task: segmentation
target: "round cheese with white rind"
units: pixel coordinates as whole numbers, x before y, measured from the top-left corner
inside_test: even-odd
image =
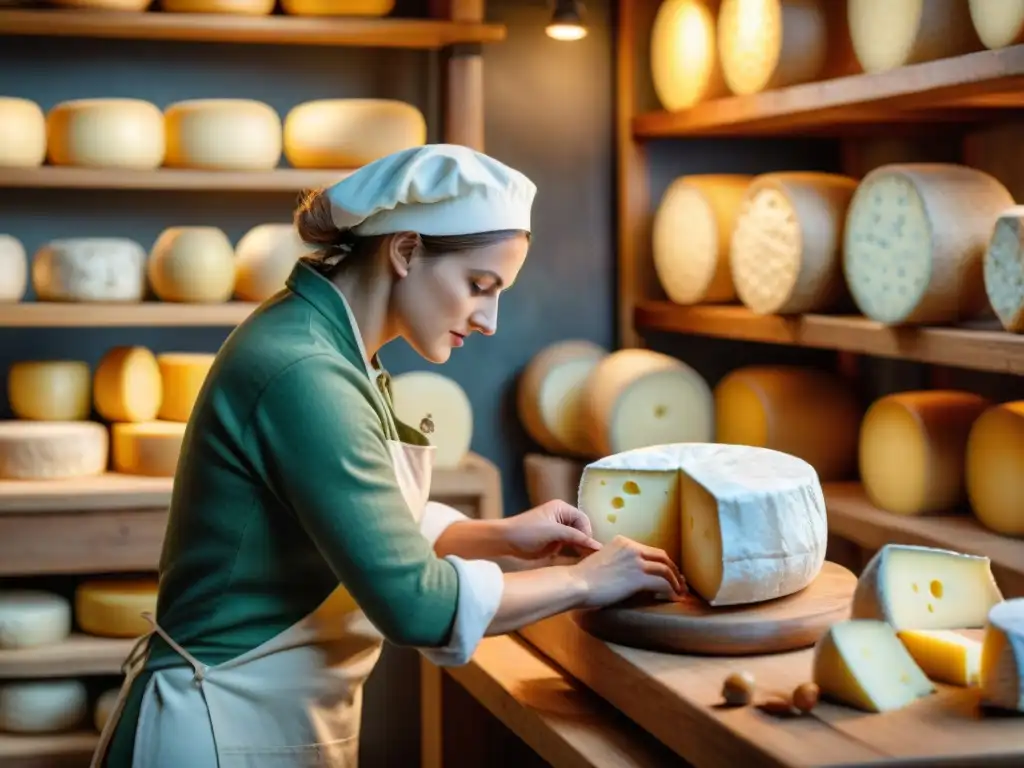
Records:
[[[258,16],[272,14],[277,0],[160,0],[161,9],[165,12],[174,13],[195,13]]]
[[[972,24],[983,45],[989,49],[997,49],[1021,43],[1024,39],[1024,0],[968,0]]]
[[[988,613],[983,640],[979,681],[981,701],[984,705],[1012,712],[1024,712],[1024,598],[1013,598],[994,605]]]
[[[457,382],[434,372],[419,371],[400,374],[391,380],[392,399],[396,418],[404,424],[419,431],[435,449],[434,466],[440,468],[452,468],[460,466],[469,451],[473,433],[473,412],[468,396]]]
[[[82,361],[64,360],[44,360],[40,361],[19,361],[11,364],[7,378],[7,390],[10,407],[16,418],[39,421],[74,421],[87,419],[91,411],[91,372],[88,364]]]
[[[47,148],[49,162],[55,165],[112,168],[131,170],[153,170],[163,163],[166,149],[163,112],[153,104],[139,99],[83,99],[59,103],[47,114]]]
[[[1004,329],[1014,333],[1024,333],[1024,238],[1021,233],[1024,220],[1024,206],[1015,206],[1001,214],[996,222],[984,259],[983,277],[987,296],[990,304]]]
[[[93,397],[96,410],[103,419],[112,422],[143,422],[155,419],[163,400],[163,388],[161,372],[155,356],[149,349],[139,346],[117,346],[107,351],[100,360],[93,378]]]
[[[304,16],[385,16],[393,10],[396,0],[282,0],[282,9],[286,14]]]
[[[973,422],[967,443],[965,467],[965,481],[970,506],[975,516],[983,526],[1002,535],[1020,537],[1024,535],[1024,432],[1024,399],[992,406]]]
[[[41,166],[46,157],[46,121],[44,113],[38,104],[31,100],[13,97],[0,97],[0,167],[17,168],[31,168]]]
[[[269,170],[278,166],[282,151],[282,122],[277,112],[269,104],[247,99],[202,99],[178,102],[167,107],[164,114],[167,140],[166,167],[219,170]]]
[[[261,302],[285,288],[285,283],[299,258],[316,250],[301,240],[293,224],[268,223],[259,225],[251,229],[240,239],[235,248],[235,296],[242,301]]]
[[[146,295],[146,251],[138,242],[123,238],[97,238],[60,239],[48,242],[35,253],[31,269],[33,287],[39,301],[98,302],[140,302]]]
[[[72,614],[70,602],[60,595],[40,590],[9,589],[0,591],[0,649],[24,649],[61,643],[69,637],[72,624]]]
[[[17,302],[22,299],[26,291],[28,283],[28,260],[23,244],[16,238],[6,234],[0,234],[0,302]]]
[[[0,686],[0,731],[21,734],[41,734],[56,733],[70,730],[81,724],[88,712],[88,699],[86,687],[81,681],[68,679],[7,682]]]
[[[39,422],[19,420],[0,421],[0,480],[59,480],[101,475],[107,468],[109,445],[108,431],[102,424],[85,421],[63,422]]]
[[[131,475],[171,478],[175,476],[187,423],[155,420],[150,422],[127,423],[116,423],[111,425],[111,449],[112,467],[115,472]]]
[[[951,323],[974,318],[988,309],[983,273],[983,259],[994,226],[1000,214],[1014,205],[1009,191],[992,176],[976,169],[950,164],[893,164],[874,169],[860,183],[849,205],[844,234],[844,276],[853,298],[863,315],[887,325]]]
[[[228,301],[233,294],[235,279],[234,249],[226,234],[219,228],[208,226],[185,226],[168,228],[161,233],[154,245],[147,266],[149,282],[158,298],[164,301],[190,303],[220,303]]]
[[[665,110],[674,111],[687,108],[706,100],[726,95],[727,91],[717,51],[715,8],[703,0],[666,0],[659,5],[651,31],[650,58],[652,80],[656,94]]]

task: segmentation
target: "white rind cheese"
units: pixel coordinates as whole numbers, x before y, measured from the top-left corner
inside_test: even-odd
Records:
[[[108,431],[102,424],[84,421],[64,422],[0,421],[0,479],[15,480],[56,480],[95,476],[103,473],[107,466],[109,446]]]
[[[965,476],[966,488],[971,507],[978,521],[988,529],[1007,536],[1024,536],[1024,429],[1024,399],[994,406],[983,413],[972,425],[966,448]]]
[[[17,168],[28,168],[39,167],[44,162],[46,155],[46,122],[44,113],[37,103],[31,100],[13,97],[0,97],[0,167]]]
[[[983,45],[989,49],[1003,48],[1024,41],[1024,0],[969,0],[969,7],[972,24]]]
[[[983,704],[1010,711],[1024,712],[1024,599],[1018,598],[995,605],[988,614],[983,642],[980,677],[981,697]]]
[[[473,415],[471,403],[463,388],[454,380],[430,371],[419,371],[400,374],[392,379],[391,388],[395,415],[400,422],[418,431],[435,447],[434,466],[440,468],[452,468],[460,466],[469,451],[473,434]]]
[[[139,302],[144,298],[146,289],[146,251],[138,242],[124,238],[71,238],[51,241],[40,248],[35,254],[32,265],[32,285],[40,301],[96,302]]]
[[[651,30],[650,59],[652,80],[657,97],[665,110],[674,111],[690,107],[700,102],[726,95],[727,91],[717,51],[715,7],[704,0],[665,0],[659,7]]]
[[[130,170],[153,170],[164,162],[166,146],[163,113],[154,104],[136,99],[83,99],[60,103],[51,109],[47,116],[47,150],[50,163],[55,165],[115,168]]]
[[[167,139],[167,154],[165,164],[169,167],[220,170],[269,170],[278,166],[282,152],[282,120],[272,107],[262,102],[246,99],[199,99],[179,102],[171,105],[165,111],[165,127]]]
[[[60,595],[38,590],[0,590],[0,649],[24,649],[60,643],[69,637],[72,624],[72,614],[70,602]]]
[[[226,234],[218,228],[209,226],[185,226],[168,228],[161,233],[154,245],[147,266],[148,278],[155,294],[163,301],[189,303],[220,303],[228,301],[234,292],[235,278],[234,249]]]
[[[299,236],[293,224],[268,223],[259,225],[249,230],[238,242],[235,248],[235,296],[242,301],[261,302],[285,288],[286,281],[299,258],[312,252],[316,249],[304,243]]]
[[[1024,244],[1022,240],[1022,221],[1024,217],[1024,206],[1016,206],[1001,214],[996,222],[984,259],[983,277],[987,296],[992,307],[1005,330],[1015,333],[1024,333]]]
[[[88,713],[88,697],[85,685],[77,679],[8,682],[0,686],[0,731],[25,734],[37,734],[56,733],[69,730],[81,724]]]
[[[12,411],[17,418],[38,421],[68,421],[85,420],[90,416],[92,399],[91,372],[87,363],[73,360],[48,360],[44,361],[18,361],[10,366],[7,379],[8,398]]]
[[[24,296],[28,283],[28,260],[23,244],[16,238],[6,234],[0,234],[0,302],[19,302]]]

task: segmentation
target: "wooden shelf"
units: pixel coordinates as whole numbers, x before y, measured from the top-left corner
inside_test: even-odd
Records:
[[[193,14],[154,12],[123,12],[55,9],[51,10],[0,10],[0,33],[7,35],[147,40],[170,40],[195,42],[400,48],[429,50],[457,44],[481,44],[501,42],[507,37],[505,25],[421,19],[389,18],[320,18],[277,15],[254,17],[235,15]]]
[[[257,307],[255,303],[231,302],[216,304],[187,304],[152,301],[138,303],[42,302],[0,303],[0,328],[89,327],[205,327],[234,326],[242,322]]]
[[[63,643],[17,650],[0,650],[0,680],[9,679],[72,677],[91,675],[117,675],[121,673],[121,667],[135,641],[131,639],[114,639],[97,637],[75,632]]]
[[[97,477],[52,481],[22,481],[0,480],[0,515],[7,513],[40,513],[64,511],[82,512],[165,508],[169,505],[173,484],[172,478],[134,476],[111,472]]]
[[[267,171],[216,171],[161,168],[150,171],[54,166],[43,166],[36,168],[0,168],[0,188],[78,189],[203,191],[220,192],[224,191],[269,193],[280,192],[299,192],[332,184],[349,175],[352,170],[300,170],[283,168]]]
[[[69,733],[30,735],[0,733],[0,766],[17,766],[17,768],[69,768],[87,765],[99,741],[99,732],[83,730]]]
[[[839,134],[859,126],[890,126],[895,123],[975,120],[987,110],[1024,107],[1024,44],[997,50],[980,52],[913,65],[878,73],[853,75],[778,89],[755,95],[712,100],[685,110],[643,114],[632,117],[633,138],[646,139],[699,136],[748,136],[830,132]]]
[[[861,317],[818,315],[792,316],[758,316],[742,306],[681,306],[665,300],[639,303],[634,311],[634,323],[638,332],[650,331],[669,332],[814,348],[840,350],[864,354],[1009,374],[1024,374],[1024,336],[997,330],[998,326],[957,327],[893,328]]]

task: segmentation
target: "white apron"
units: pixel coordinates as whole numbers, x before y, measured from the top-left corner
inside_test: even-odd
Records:
[[[155,629],[138,640],[124,665],[125,677],[116,705],[103,730],[90,768],[101,767],[132,681],[145,667],[147,640],[156,631],[190,666],[155,671],[145,689],[136,731],[133,766],[139,768],[357,768],[363,688],[380,655],[384,639],[341,586],[312,613],[269,641],[233,660],[213,666],[201,664],[162,630],[150,614],[145,614]],[[411,445],[388,440],[396,475],[410,512],[419,521],[429,496],[434,447]]]

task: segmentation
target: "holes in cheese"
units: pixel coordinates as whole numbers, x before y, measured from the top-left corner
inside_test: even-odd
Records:
[[[52,165],[101,167],[137,170],[153,170],[163,163],[166,149],[163,113],[152,103],[135,99],[84,99],[59,103],[50,110],[47,116],[47,156]]]
[[[103,729],[113,712],[117,702],[120,692],[120,688],[113,688],[105,691],[97,698],[93,714],[93,723],[96,730],[102,733]]]
[[[70,602],[60,595],[38,590],[0,590],[0,648],[11,649],[21,649],[55,644],[64,641],[70,634],[72,619]]]
[[[300,239],[293,224],[268,223],[253,227],[239,240],[235,248],[235,280],[234,293],[237,298],[244,301],[261,302],[284,289],[286,280],[300,257],[315,250]]]
[[[1011,195],[999,181],[982,171],[952,164],[897,164],[880,167],[867,175],[858,187],[849,206],[844,237],[844,275],[860,312],[872,319],[890,325],[956,322],[976,316],[987,308],[983,274],[983,259],[994,225],[1000,213],[1014,204]]]
[[[651,30],[650,57],[652,80],[657,97],[664,108],[669,111],[684,109],[705,100],[724,96],[727,91],[717,52],[716,23],[713,9],[706,0],[665,0],[659,7]]]
[[[41,166],[46,156],[46,122],[44,113],[37,103],[30,100],[13,97],[0,97],[0,167],[19,168],[29,168]]]
[[[166,167],[224,170],[267,170],[275,168],[279,163],[282,151],[282,123],[280,117],[272,107],[262,102],[246,99],[202,99],[178,102],[168,106],[164,113],[167,142]]]
[[[202,13],[258,16],[271,14],[274,9],[276,0],[161,0],[161,8],[164,12],[183,13]]]
[[[33,287],[40,301],[102,302],[139,302],[144,298],[146,289],[146,251],[140,244],[132,240],[121,238],[74,238],[49,241],[35,253],[31,269]]]
[[[982,643],[951,630],[902,630],[897,633],[900,640],[922,670],[931,680],[965,687],[975,685],[979,682]]]
[[[962,629],[983,627],[989,610],[1003,599],[992,574],[989,558],[922,546],[887,544],[874,555],[861,572],[852,601],[852,618],[881,620],[889,624],[895,629]]]
[[[969,8],[972,24],[983,45],[990,49],[997,49],[1024,42],[1024,0],[969,0]]]
[[[25,734],[55,733],[70,730],[81,724],[88,713],[88,697],[85,685],[77,680],[59,679],[10,682],[0,685],[0,731]]]
[[[435,447],[434,466],[451,468],[459,466],[469,451],[473,432],[473,419],[472,408],[468,397],[458,382],[433,372],[421,371],[401,374],[392,379],[391,386],[395,415],[400,422],[417,430]]]
[[[590,518],[596,540],[608,543],[618,534],[665,550],[679,565],[691,589],[714,606],[753,603],[788,595],[803,589],[816,578],[824,562],[827,537],[826,511],[820,484],[812,466],[797,458],[775,451],[754,447],[691,443],[648,447],[616,454],[586,465],[580,484],[579,506]]]
[[[982,648],[980,677],[981,697],[983,703],[989,706],[1010,711],[1024,711],[1024,621],[1024,599],[1019,598],[1006,601],[992,607],[987,618]]]
[[[966,489],[973,512],[982,525],[998,533],[1011,536],[1024,536],[1024,400],[994,406],[983,413],[972,426],[967,443],[965,469]]]
[[[730,267],[737,295],[746,306],[757,314],[797,314],[831,309],[847,295],[842,273],[841,247],[847,207],[857,185],[857,180],[846,176],[814,172],[787,172],[761,175],[751,182],[739,210],[729,252]]]
[[[825,698],[868,712],[884,712],[902,708],[935,691],[935,687],[901,642],[892,628],[883,622],[871,620],[847,620],[832,625],[815,646],[813,658],[813,679]]]
[[[1024,333],[1024,246],[1022,242],[1022,220],[1024,216],[1024,206],[1016,206],[1000,215],[996,223],[984,259],[983,277],[987,296],[992,307],[1004,329],[1016,333]]]
[[[145,612],[155,613],[159,586],[155,579],[96,579],[80,582],[75,591],[75,616],[82,631],[97,636],[131,638],[143,635],[150,631],[151,625],[140,615]]]
[[[141,423],[117,423],[111,425],[111,453],[113,470],[118,473],[156,477],[174,477],[187,423],[155,420]]]
[[[161,233],[153,247],[147,267],[149,281],[157,297],[164,301],[192,303],[217,303],[229,301],[234,290],[235,275],[234,250],[226,234],[218,228],[209,226],[170,227]]]
[[[532,358],[523,373],[517,388],[517,409],[520,420],[530,437],[552,454],[565,454],[581,456],[596,455],[590,443],[581,398],[584,383],[596,366],[609,353],[603,348],[586,340],[570,340],[550,345]]]
[[[109,349],[101,359],[95,373],[93,381],[94,405],[100,416],[109,422],[145,422],[156,418],[163,396],[163,390],[161,374],[156,358],[148,348],[137,346],[120,346]]]
[[[109,440],[107,429],[100,423],[84,421],[56,422],[22,421],[0,421],[0,479],[17,480],[55,480],[94,476],[104,473],[108,463]]]
[[[866,493],[875,506],[895,514],[916,515],[949,511],[965,499],[964,464],[968,439],[973,424],[990,404],[988,400],[974,393],[944,390],[930,390],[895,393],[878,399],[868,409],[860,427],[859,470]]]
[[[711,390],[707,383],[695,370],[674,357],[644,349],[622,349],[605,356],[594,368],[585,381],[580,397],[582,420],[588,431],[589,444],[595,455],[607,455],[645,446],[689,442],[710,442],[713,438],[714,405]]]
[[[91,411],[92,390],[91,381],[92,375],[87,362],[62,360],[14,362],[9,368],[7,380],[8,401],[16,418],[40,421],[74,421],[87,419]]]
[[[183,423],[188,422],[193,408],[215,359],[215,354],[195,353],[164,353],[156,357],[162,381],[162,397],[157,419]]]
[[[28,262],[25,250],[21,242],[15,237],[0,233],[0,302],[19,302],[23,297],[27,288],[28,278]]]
[[[289,111],[284,124],[284,151],[289,163],[296,168],[353,168],[368,164],[389,154],[425,144],[427,136],[425,117],[415,106],[396,100],[374,99],[325,99],[302,103]]]
[[[384,16],[390,13],[394,7],[394,0],[282,0],[282,9],[287,14],[296,15],[319,16]]]
[[[740,204],[752,177],[744,175],[709,175],[682,176],[673,182],[666,191],[654,216],[652,232],[653,261],[660,284],[672,302],[685,305],[703,303],[732,302],[736,296],[729,261],[729,249]]]

